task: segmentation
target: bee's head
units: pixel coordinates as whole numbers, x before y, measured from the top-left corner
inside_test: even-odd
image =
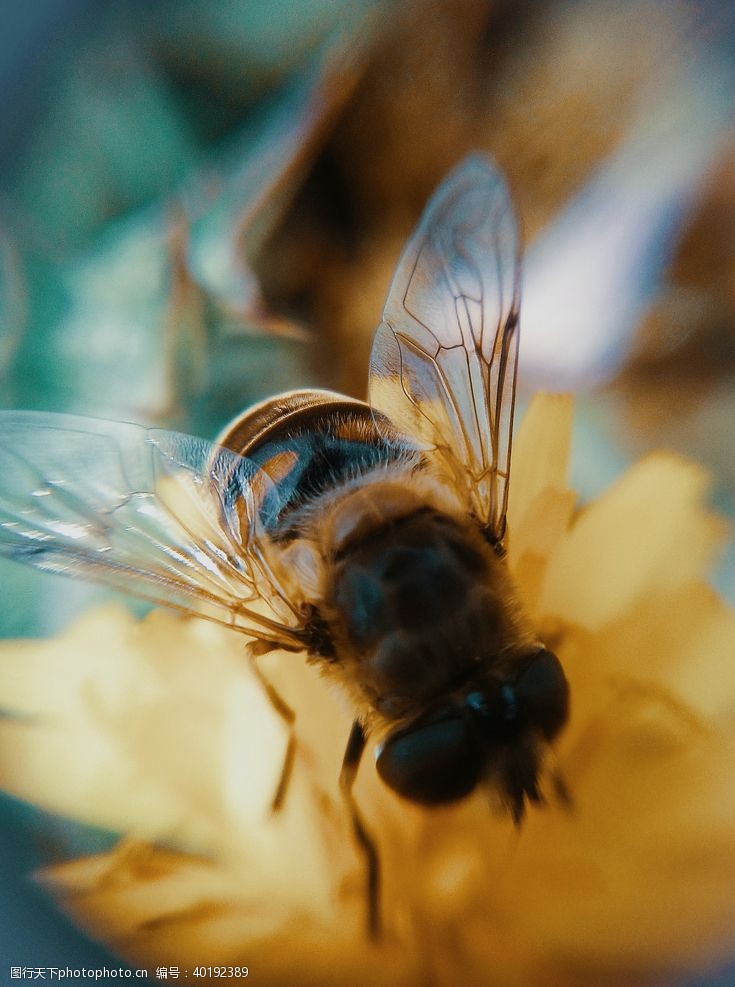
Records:
[[[569,705],[569,687],[559,660],[549,651],[540,649],[518,665],[516,676],[502,680],[490,676],[476,683],[460,697],[455,696],[389,735],[377,752],[377,769],[384,781],[401,796],[416,802],[429,805],[455,802],[469,794],[484,779],[495,780],[514,817],[521,818],[525,800],[540,801],[538,782],[540,748],[557,735],[567,720]]]

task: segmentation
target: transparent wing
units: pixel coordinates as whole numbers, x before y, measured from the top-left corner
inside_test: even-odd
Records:
[[[473,155],[463,161],[437,189],[400,259],[373,346],[370,370],[370,401],[374,409],[386,415],[394,425],[429,451],[431,464],[467,497],[468,508],[497,542],[503,538],[507,504],[519,329],[520,240],[508,190],[501,174],[485,156]]]
[[[0,554],[43,570],[64,573],[109,583],[134,595],[230,626],[258,638],[299,646],[298,614],[275,573],[261,518],[277,509],[273,485],[250,461],[201,439],[136,425],[32,412],[0,412]]]

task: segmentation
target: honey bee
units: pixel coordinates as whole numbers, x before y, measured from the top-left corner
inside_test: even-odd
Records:
[[[274,647],[303,653],[344,689],[356,712],[340,778],[358,842],[366,858],[370,926],[378,928],[379,869],[376,851],[351,790],[368,737],[375,737],[377,774],[398,796],[426,806],[457,802],[483,784],[496,793],[518,823],[528,804],[542,801],[540,780],[550,745],[567,720],[570,693],[561,663],[542,643],[517,604],[504,553],[519,331],[520,237],[505,180],[489,159],[472,154],[436,190],[399,261],[371,353],[368,404],[322,389],[281,394],[248,410],[226,428],[215,443],[157,429],[50,414],[2,412],[0,426],[0,553],[43,570],[102,580],[149,600],[227,625],[247,636],[252,659]],[[285,796],[294,747],[292,739],[274,801],[277,808]],[[260,676],[277,711],[290,723],[294,714]]]

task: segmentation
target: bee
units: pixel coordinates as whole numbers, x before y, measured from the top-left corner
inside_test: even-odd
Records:
[[[517,823],[530,803],[542,802],[541,779],[550,745],[568,719],[569,687],[559,659],[546,649],[518,605],[504,555],[519,333],[520,238],[506,182],[490,160],[475,153],[455,168],[435,192],[400,258],[373,345],[369,373],[369,404],[325,390],[301,390],[274,397],[242,413],[213,443],[167,431],[60,415],[8,412],[0,414],[0,553],[43,570],[100,580],[152,601],[226,625],[247,636],[251,659],[274,648],[303,653],[345,691],[356,713],[339,780],[366,863],[369,927],[379,929],[379,860],[351,788],[369,737],[375,737],[377,774],[400,797],[428,807],[457,802],[482,785],[497,793]],[[283,803],[294,753],[293,732],[273,808]],[[290,723],[294,714],[261,675],[275,709]]]

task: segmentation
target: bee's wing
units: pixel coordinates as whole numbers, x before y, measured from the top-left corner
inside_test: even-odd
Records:
[[[105,582],[132,594],[219,622],[260,638],[296,646],[299,642],[297,612],[282,589],[269,558],[269,541],[263,533],[260,516],[276,508],[274,490],[267,477],[248,460],[205,441],[180,434],[128,424],[33,412],[0,412],[0,555],[49,571],[66,573]]]
[[[433,465],[467,496],[468,507],[495,540],[502,540],[506,515],[519,331],[520,240],[508,190],[501,174],[484,155],[472,155],[460,164],[438,188],[401,256],[373,345],[370,372],[371,406],[431,453]]]

